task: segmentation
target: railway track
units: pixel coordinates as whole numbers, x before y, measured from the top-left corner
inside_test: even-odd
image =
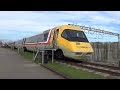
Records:
[[[83,62],[83,63],[92,65],[97,66],[108,68],[110,68],[116,70],[120,70],[120,67],[113,66],[101,64],[94,63],[88,62]]]
[[[120,68],[118,67],[111,66],[98,64],[86,62],[78,63],[80,62],[67,61],[59,60],[58,62],[64,63],[75,66],[84,68],[92,70],[97,71],[104,73],[105,73],[116,76],[120,76]]]

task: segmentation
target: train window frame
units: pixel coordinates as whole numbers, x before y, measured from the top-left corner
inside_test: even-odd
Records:
[[[66,38],[64,39],[69,40],[64,36],[63,35],[65,32],[66,36],[67,36],[66,32],[64,31],[66,30],[64,30],[61,35],[61,37]]]
[[[85,40],[81,41],[77,40],[79,41],[75,40],[70,40],[69,41],[70,37],[67,37],[67,38],[63,36],[63,33],[67,31],[65,30],[73,30],[71,29],[64,29],[64,30],[61,35],[61,37],[67,40],[67,41],[76,42],[89,42],[89,41],[86,36],[84,32],[82,30],[81,33],[82,31],[85,36],[85,37],[86,40],[84,41]],[[73,31],[77,31],[79,30],[75,30]]]

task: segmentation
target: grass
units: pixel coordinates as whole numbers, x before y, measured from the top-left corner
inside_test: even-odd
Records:
[[[23,57],[24,55],[24,58],[31,60],[33,59],[33,53],[29,52],[24,52]]]
[[[74,67],[69,67],[65,65],[54,62],[55,63],[51,63],[51,61],[49,61],[48,64],[44,64],[51,68],[58,71],[59,72],[63,73],[63,74],[68,76],[74,79],[107,79],[110,77],[107,78],[100,75],[96,74],[93,72],[89,72],[78,69],[72,68]],[[32,60],[33,58],[33,53],[29,52],[24,52],[23,57],[29,60]],[[36,58],[35,63],[38,63],[38,61]]]
[[[23,53],[24,58],[25,58],[32,61],[33,59],[33,53],[31,52],[24,52],[24,55]],[[36,58],[34,62],[38,64],[39,63],[41,63],[41,61],[40,59]],[[39,59],[40,61],[38,61]]]
[[[56,70],[64,74],[65,75],[66,75],[73,78],[74,79],[107,79],[107,78],[100,75],[98,75],[92,72],[89,72],[78,69],[76,69],[72,67],[67,67],[66,65],[58,64],[60,63],[55,63],[51,64],[53,63],[48,63],[47,66],[51,67],[51,68]]]

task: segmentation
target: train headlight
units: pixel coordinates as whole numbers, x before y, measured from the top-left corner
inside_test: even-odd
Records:
[[[74,54],[78,55],[82,55],[82,53],[80,52],[78,52]]]
[[[89,52],[88,54],[87,52],[87,55],[91,55],[92,53],[93,52]]]

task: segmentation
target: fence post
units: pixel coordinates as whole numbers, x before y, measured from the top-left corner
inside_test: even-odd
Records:
[[[120,51],[120,33],[118,36],[118,54]],[[118,55],[119,66],[120,68],[120,55]]]
[[[120,33],[118,36],[118,40],[119,50],[120,48]]]

